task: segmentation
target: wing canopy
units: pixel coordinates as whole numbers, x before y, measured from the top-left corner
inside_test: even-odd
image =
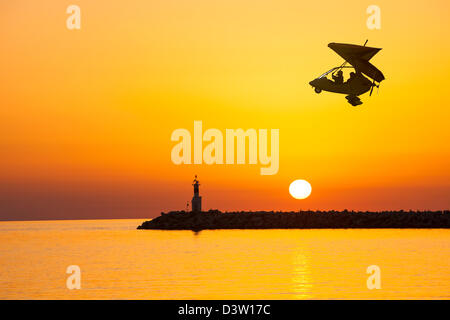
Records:
[[[356,58],[368,61],[376,54],[382,49],[380,48],[376,48],[357,45],[349,44],[335,43],[331,43],[327,45],[345,60],[354,59]]]
[[[377,69],[374,65],[369,62],[370,59],[382,49],[357,45],[350,44],[336,43],[331,43],[327,45],[340,56],[354,67],[357,72],[363,73],[375,81],[380,82],[385,79],[385,78],[381,71]]]

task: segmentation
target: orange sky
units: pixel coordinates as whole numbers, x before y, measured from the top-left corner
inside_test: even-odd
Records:
[[[205,209],[372,209],[448,209],[450,205],[450,130],[448,124],[450,116],[448,89],[450,82],[449,4],[445,1],[376,1],[381,10],[381,30],[368,30],[366,8],[373,2],[347,1],[343,5],[334,1],[318,1],[305,4],[300,1],[237,1],[175,0],[163,1],[18,1],[0,3],[0,151],[0,219],[81,218],[113,218],[148,217],[170,209],[183,209],[192,192],[190,184],[194,174],[199,174]],[[280,167],[277,175],[261,177],[258,165],[174,165],[170,159],[172,131],[178,128],[193,130],[193,120],[202,120],[204,129],[275,128],[280,130]],[[384,49],[371,60],[386,76],[378,94],[361,96],[364,105],[352,108],[341,95],[326,93],[316,94],[307,83],[343,60],[326,46],[330,41],[363,44],[367,38],[370,45]],[[307,179],[314,189],[307,200],[295,200],[288,193],[289,183],[296,179]],[[72,3],[81,7],[81,30],[68,30],[66,9]]]

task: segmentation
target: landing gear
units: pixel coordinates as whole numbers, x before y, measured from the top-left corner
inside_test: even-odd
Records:
[[[321,93],[322,90],[316,87],[314,90],[317,94]]]
[[[362,104],[361,100],[356,96],[350,95],[349,95],[345,97],[347,99],[348,103],[349,103],[353,106],[357,106]]]

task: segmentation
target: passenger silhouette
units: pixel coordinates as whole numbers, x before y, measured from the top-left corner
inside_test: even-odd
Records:
[[[358,78],[360,75],[360,73],[351,72],[349,76],[349,79],[345,82],[349,84],[355,83],[355,82]]]
[[[337,73],[337,75],[332,74],[332,77],[335,83],[338,84],[343,84],[344,81],[343,72],[344,71],[340,70]]]

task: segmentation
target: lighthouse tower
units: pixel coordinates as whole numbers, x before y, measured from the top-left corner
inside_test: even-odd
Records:
[[[197,175],[195,175],[195,179],[193,180],[193,184],[192,184],[194,188],[194,195],[191,202],[192,204],[192,212],[201,212],[201,198],[199,195],[199,182],[197,178]]]

